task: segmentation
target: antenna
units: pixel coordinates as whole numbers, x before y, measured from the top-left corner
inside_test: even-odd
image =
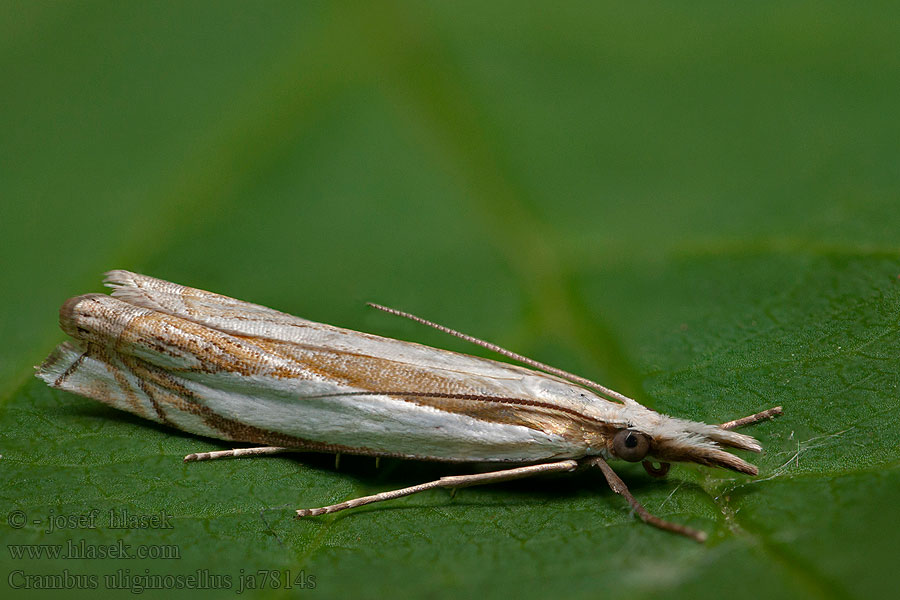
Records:
[[[519,362],[558,376],[570,381],[595,390],[626,404],[638,404],[635,400],[588,379],[548,365],[503,348],[497,345],[474,337],[406,312],[369,302],[369,306],[393,315],[403,317],[438,330],[477,345]]]

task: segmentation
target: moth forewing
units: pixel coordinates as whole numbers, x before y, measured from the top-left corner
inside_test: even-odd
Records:
[[[635,507],[640,506],[605,463],[612,459],[643,461],[651,474],[660,474],[646,462],[690,461],[756,475],[756,468],[725,449],[761,450],[752,437],[730,431],[745,419],[718,426],[665,417],[614,391],[615,402],[603,397],[604,387],[561,371],[444,327],[439,328],[555,374],[313,322],[232,298],[125,271],[112,271],[106,276],[113,295],[90,294],[69,299],[60,310],[60,327],[75,340],[61,344],[39,368],[37,375],[51,386],[92,398],[149,419],[193,433],[230,441],[267,444],[260,448],[192,455],[186,459],[198,460],[230,456],[270,454],[296,449],[455,462],[540,463],[488,473],[453,477],[322,508],[299,510],[298,516],[320,514],[439,487],[459,487],[574,469],[578,464],[600,467],[611,486]],[[648,523],[698,539],[700,533],[660,520],[641,507],[635,511]],[[430,325],[437,325],[406,313],[390,311]]]
[[[68,300],[60,313],[63,329],[75,338],[81,354],[74,358],[72,348],[62,354],[71,361],[53,359],[41,367],[40,376],[56,387],[87,395],[119,408],[199,434],[230,440],[364,454],[452,461],[526,462],[585,455],[592,428],[579,427],[572,410],[537,398],[552,393],[555,381],[527,381],[519,367],[481,364],[488,361],[467,357],[454,363],[454,355],[431,358],[448,366],[441,372],[432,364],[401,363],[393,351],[385,356],[227,333],[179,316],[132,305],[114,297],[92,294]],[[101,395],[90,386],[98,371],[104,371],[105,389]],[[371,348],[392,351],[395,344],[370,344]],[[512,392],[520,398],[504,398],[497,392]],[[399,392],[382,391],[388,384]],[[488,401],[486,390],[494,392]]]

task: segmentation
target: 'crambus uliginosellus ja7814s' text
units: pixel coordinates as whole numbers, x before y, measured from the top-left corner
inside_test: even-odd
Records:
[[[151,420],[195,434],[262,446],[188,455],[187,461],[298,451],[316,451],[451,462],[506,463],[502,470],[441,478],[431,482],[322,507],[297,510],[297,516],[314,516],[440,487],[456,488],[592,467],[599,468],[614,491],[624,496],[641,520],[703,542],[705,533],[652,516],[632,495],[606,461],[617,459],[642,463],[650,475],[664,476],[671,462],[690,462],[755,475],[758,468],[725,449],[762,450],[756,439],[732,430],[780,414],[780,406],[728,423],[713,425],[668,417],[600,385],[400,311],[372,306],[426,324],[503,354],[534,369],[321,324],[228,297],[117,269],[106,274],[113,294],[88,294],[68,299],[60,310],[60,327],[75,340],[60,344],[38,369],[37,376],[56,388],[85,396]]]

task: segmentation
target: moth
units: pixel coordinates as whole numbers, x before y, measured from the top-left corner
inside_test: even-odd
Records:
[[[456,488],[598,467],[615,493],[622,494],[642,521],[702,542],[707,534],[654,516],[637,501],[607,462],[615,459],[641,463],[652,476],[665,476],[671,462],[689,462],[755,475],[758,468],[727,450],[762,451],[757,440],[732,430],[781,414],[781,406],[717,426],[665,416],[601,385],[401,311],[375,305],[371,306],[439,329],[526,365],[520,366],[313,322],[248,302],[122,270],[105,274],[112,294],[87,294],[68,299],[60,309],[60,328],[74,340],[60,344],[37,369],[37,376],[53,387],[85,396],[156,422],[195,434],[258,446],[188,455],[184,461],[309,451],[449,462],[505,464],[501,470],[454,476],[322,507],[296,510],[298,517],[321,515],[435,488]]]

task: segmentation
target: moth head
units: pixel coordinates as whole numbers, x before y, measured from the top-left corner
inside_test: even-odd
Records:
[[[726,449],[739,449],[760,452],[762,447],[754,438],[714,425],[674,418],[659,414],[635,403],[623,407],[623,417],[607,442],[607,449],[613,457],[632,462],[644,461],[647,471],[655,475],[664,470],[651,467],[649,460],[664,463],[679,462],[691,462],[712,467],[720,467],[752,475],[758,474],[758,468],[732,453]]]

